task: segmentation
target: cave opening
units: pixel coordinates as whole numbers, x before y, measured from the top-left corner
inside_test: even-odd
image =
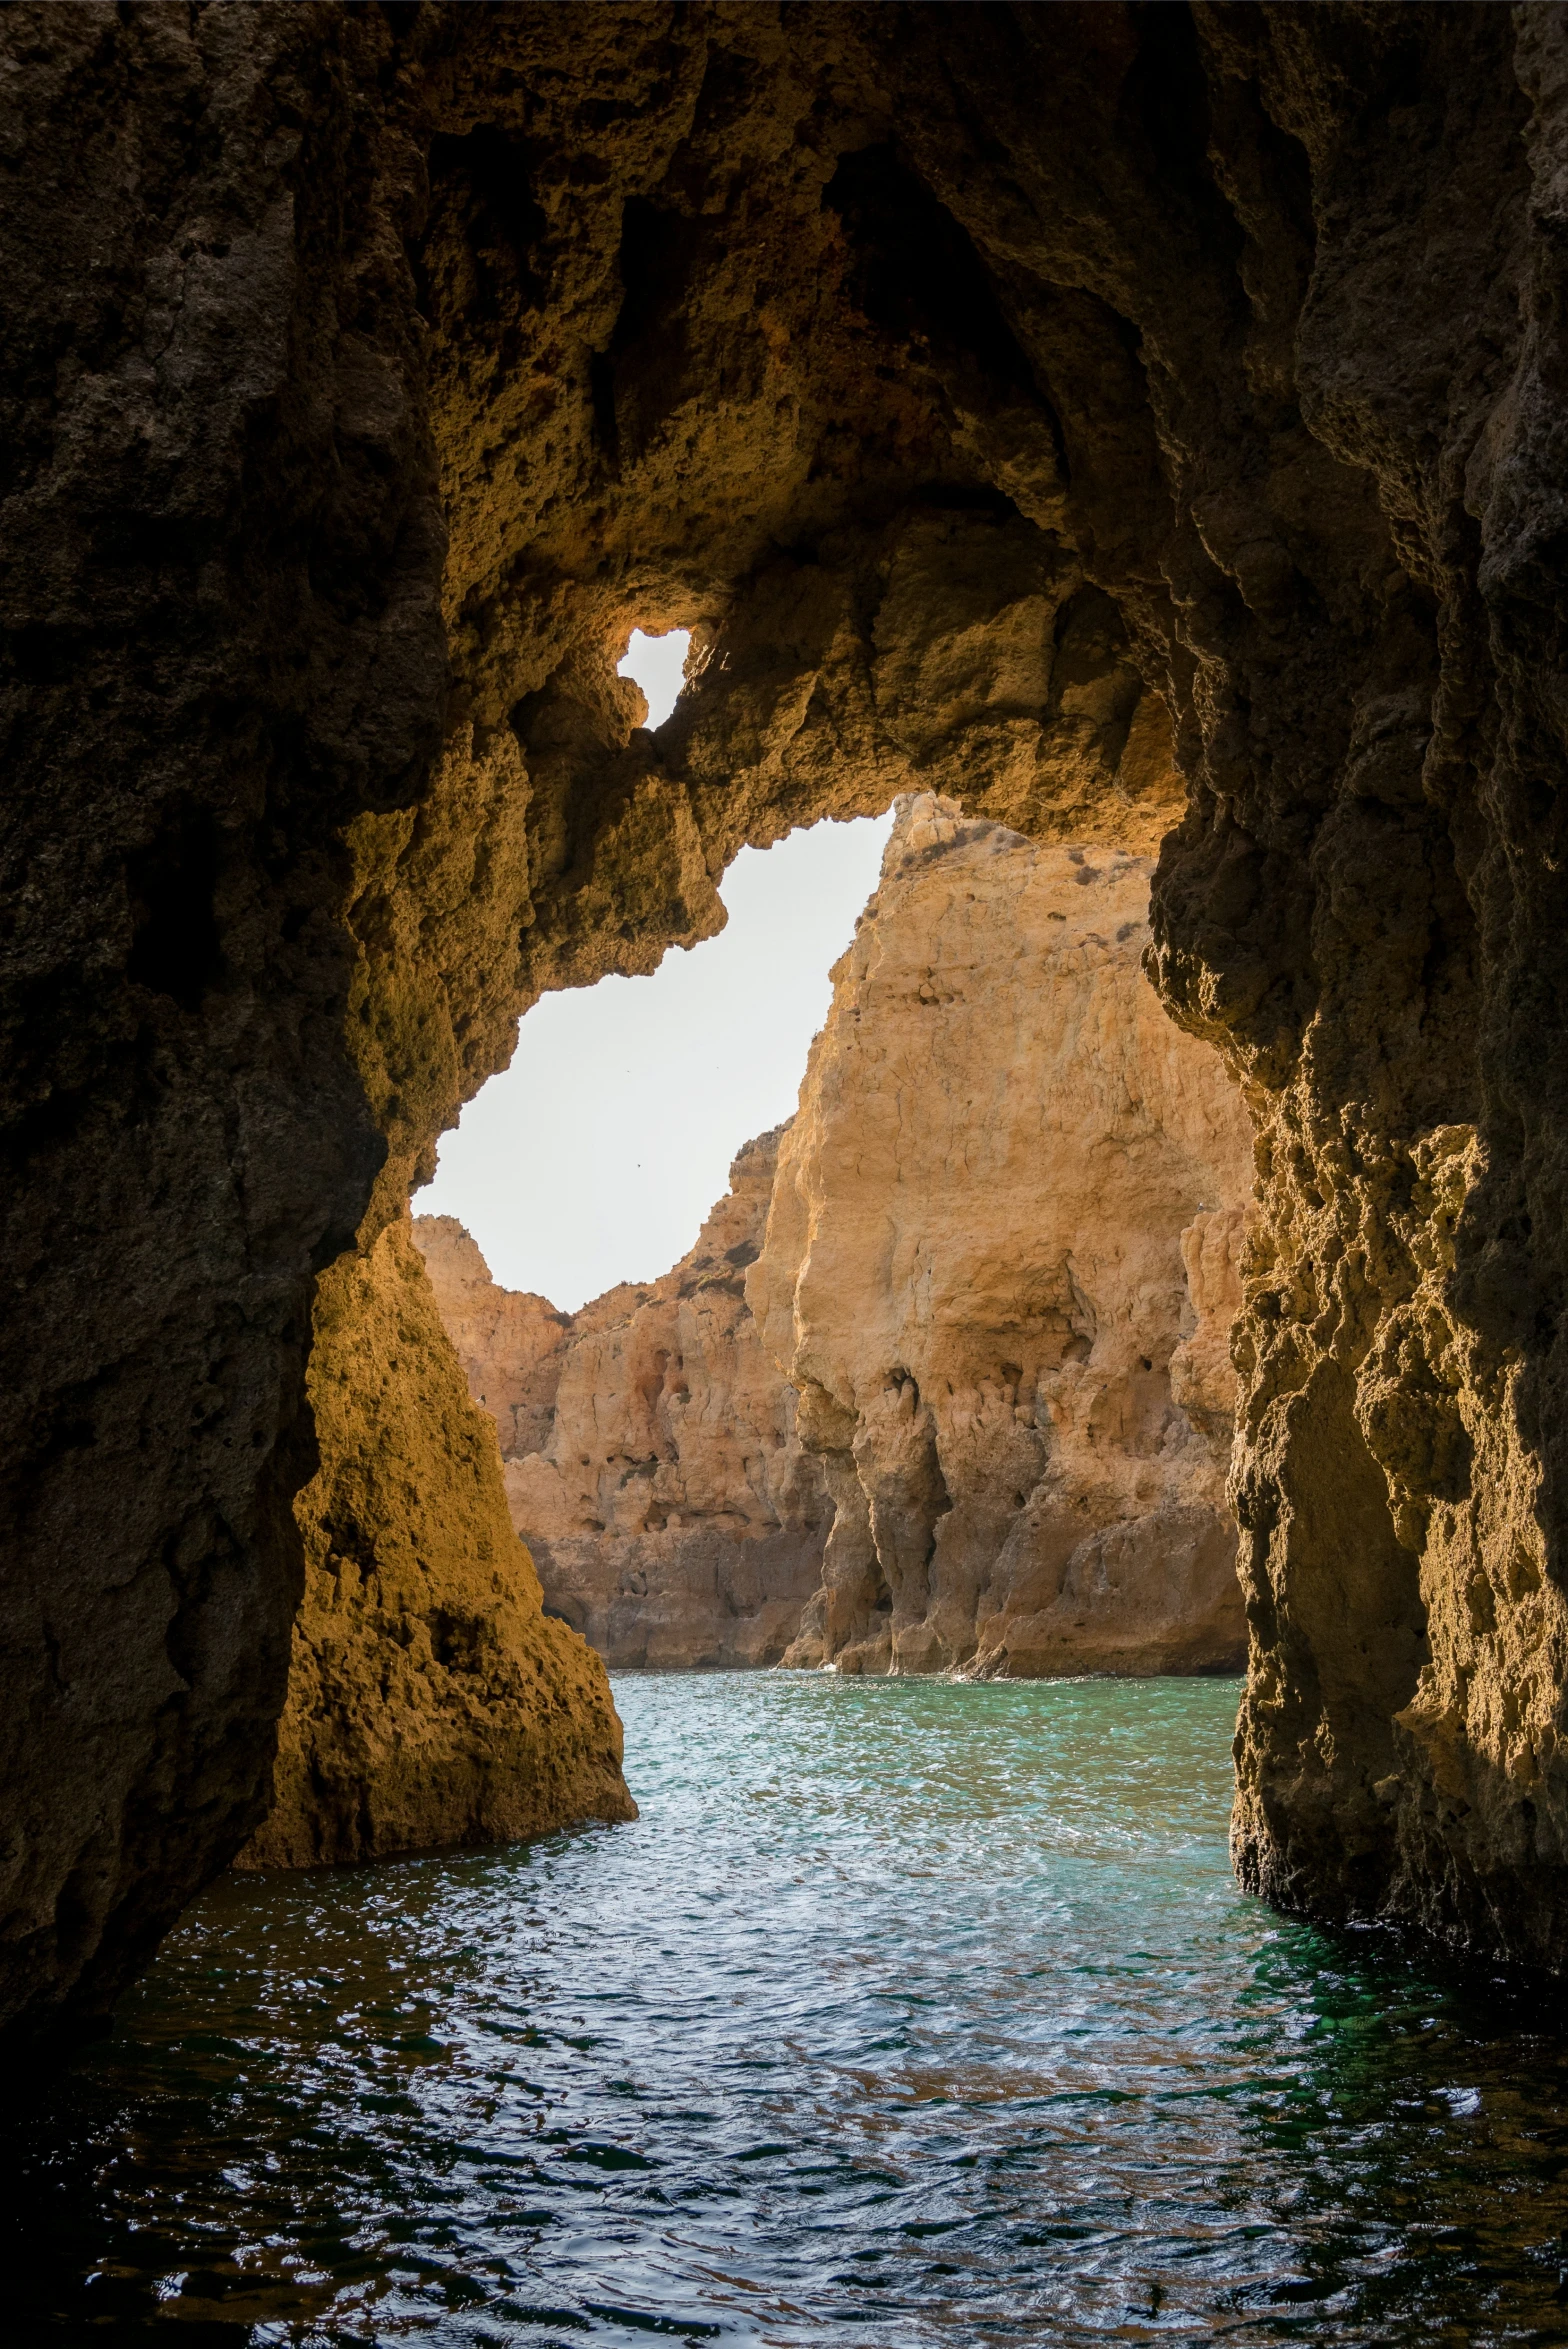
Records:
[[[643,693],[647,706],[646,725],[655,732],[673,712],[685,684],[686,665],[692,640],[691,629],[675,628],[653,634],[633,627],[625,651],[616,665],[616,675],[630,678]]]
[[[523,1016],[512,1060],[467,1103],[456,1129],[441,1140],[434,1181],[414,1197],[414,1215],[446,1215],[465,1223],[503,1286],[540,1292],[571,1312],[620,1282],[653,1282],[688,1250],[742,1145],[792,1116],[811,1040],[828,1012],[831,971],[873,889],[892,814],[801,828],[766,850],[742,848],[719,883],[725,927],[639,976],[607,975],[588,988],[548,993]]]
[[[730,923],[648,975],[547,996],[523,1018],[513,1063],[472,1101],[415,1208],[413,1234],[473,1399],[495,1424],[512,1522],[540,1576],[547,1612],[580,1631],[613,1670],[828,1665],[841,1674],[957,1672],[971,1678],[1240,1671],[1245,1635],[1223,1481],[1235,1406],[1227,1348],[1251,1187],[1246,1114],[1214,1055],[1173,1029],[1145,977],[1151,863],[1110,849],[1040,844],[916,791],[885,817],[806,827],[764,851],[743,848],[722,883]]]
[[[608,974],[589,987],[548,992],[524,1014],[511,1062],[480,1089],[441,1144],[434,1179],[414,1200],[415,1215],[452,1216],[465,1225],[505,1288],[535,1291],[571,1312],[617,1284],[654,1281],[689,1248],[742,1145],[792,1116],[808,1048],[829,1007],[829,975],[873,889],[892,817],[891,813],[801,825],[767,848],[740,846],[718,883],[724,928],[664,955],[656,969],[636,976]],[[655,734],[673,715],[685,685],[691,629],[632,630],[615,669],[645,695],[647,728]]]

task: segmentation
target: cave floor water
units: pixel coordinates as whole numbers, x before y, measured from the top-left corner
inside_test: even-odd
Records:
[[[494,1852],[301,1877],[231,1878],[201,1902],[123,2009],[116,2036],[84,2054],[9,2150],[5,2337],[247,2343],[644,2344],[650,2339],[894,2349],[1016,2342],[1568,2342],[1568,2045],[1550,2012],[1488,1981],[1448,1982],[1371,1934],[1337,1939],[1278,1917],[1233,1887],[1225,1850],[1233,1681],[961,1685],[772,1674],[620,1678],[637,1823]]]

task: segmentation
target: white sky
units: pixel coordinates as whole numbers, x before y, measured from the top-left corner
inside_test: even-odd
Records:
[[[687,1252],[708,1209],[726,1188],[729,1162],[743,1142],[793,1113],[811,1039],[826,1015],[831,993],[828,975],[876,881],[890,815],[796,831],[767,852],[743,849],[720,886],[729,917],[725,932],[689,951],[670,950],[652,978],[607,978],[591,988],[547,995],[523,1018],[512,1066],[489,1082],[441,1144],[436,1179],[414,1199],[414,1212],[454,1214],[469,1228],[502,1286],[537,1291],[568,1311],[622,1280],[654,1280]],[[621,670],[642,684],[656,727],[674,706],[686,649],[685,631],[652,640],[636,632]]]
[[[690,635],[688,630],[674,630],[661,637],[650,636],[640,629],[632,631],[626,654],[618,665],[618,675],[632,678],[641,686],[648,704],[648,728],[657,729],[672,712],[681,690]]]

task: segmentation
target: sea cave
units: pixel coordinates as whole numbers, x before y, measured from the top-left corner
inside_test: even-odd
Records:
[[[1557,5],[1189,0],[399,0],[22,2],[4,16],[3,349],[5,1508],[1,1986],[40,2339],[102,2305],[128,2338],[164,2310],[248,2339],[683,2337],[915,2345],[1048,2337],[1362,2340],[1558,2338],[1567,2209],[1546,2156],[1568,2089],[1553,2013],[1568,1955],[1565,675],[1568,28]],[[887,841],[797,1096],[738,1152],[690,1248],[583,1302],[506,1283],[430,1186],[440,1148],[546,998],[652,974],[719,935],[737,858],[875,817]],[[231,2214],[179,2241],[159,2155],[83,2251],[59,2214],[110,2142],[221,2145],[238,2078],[200,2041],[249,2047],[294,2119],[246,2119],[257,2179],[338,2126],[326,2046],[366,2046],[348,2102],[396,2115],[353,2172],[301,2171],[242,2258]],[[1103,2135],[1008,2137],[1005,2113],[1106,2097]],[[457,2146],[479,2146],[447,2233],[407,2216]],[[832,2179],[817,2223],[709,2173]],[[606,2201],[555,2193],[496,2182],[548,2142]],[[1193,2065],[1219,2117],[1178,2143],[1160,2085]],[[929,2166],[937,2140],[1006,2206],[1006,2241]],[[474,2117],[536,2048],[527,2128]],[[631,673],[648,640],[680,648],[664,713]],[[905,1999],[904,2037],[879,2071],[879,2003]],[[517,1163],[560,1138],[546,1087]],[[657,2170],[681,2248],[635,2202]],[[747,2230],[778,2253],[736,2281]]]

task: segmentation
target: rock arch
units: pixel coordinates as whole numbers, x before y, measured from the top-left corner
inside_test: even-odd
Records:
[[[1237,1860],[1246,1883],[1320,1915],[1398,1914],[1504,1954],[1555,1964],[1565,1943],[1562,1171],[1562,22],[1557,8],[805,7],[196,8],[10,12],[5,374],[7,1395],[5,2014],[24,2035],[99,2012],[258,1817],[301,1569],[290,1503],[314,1456],[302,1393],[313,1279],[394,1220],[455,1107],[507,1056],[516,1015],[541,988],[639,968],[718,925],[715,881],[737,846],[925,784],[1023,831],[1161,848],[1152,972],[1175,1016],[1227,1053],[1257,1117],[1264,1220],[1239,1341],[1247,1388],[1237,1474],[1254,1653],[1238,1751]],[[631,624],[693,626],[704,665],[656,738],[613,664]]]

